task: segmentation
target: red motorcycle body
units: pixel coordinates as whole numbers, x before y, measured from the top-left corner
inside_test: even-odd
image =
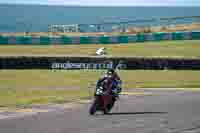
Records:
[[[114,106],[115,100],[115,96],[114,98],[111,94],[107,94],[101,93],[103,94],[97,95],[95,96],[94,99],[92,106],[91,105],[89,113],[92,115],[96,114],[95,113],[95,112],[100,111],[101,111],[105,114],[109,113],[113,106]]]

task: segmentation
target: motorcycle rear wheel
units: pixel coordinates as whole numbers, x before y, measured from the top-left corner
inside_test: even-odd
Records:
[[[107,105],[107,112],[110,112],[113,107],[115,103],[115,100],[113,99],[110,104]]]

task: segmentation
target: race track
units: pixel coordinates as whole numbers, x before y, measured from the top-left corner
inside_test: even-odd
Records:
[[[200,133],[200,92],[178,91],[162,91],[156,90],[152,91],[148,90],[141,90],[137,92],[143,91],[152,93],[152,95],[137,96],[133,95],[123,95],[116,105],[111,114],[105,115],[97,114],[99,115],[91,116],[88,114],[88,110],[90,103],[82,104],[78,107],[65,109],[59,109],[52,111],[39,113],[17,117],[10,118],[0,119],[0,133],[104,133],[170,133]]]

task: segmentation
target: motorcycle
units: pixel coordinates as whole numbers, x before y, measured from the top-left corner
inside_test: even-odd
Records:
[[[102,114],[108,114],[110,112],[114,105],[116,100],[117,100],[115,96],[112,95],[112,93],[109,93],[106,91],[105,90],[101,85],[100,87],[96,88],[95,93],[95,95],[93,103],[91,106],[89,111],[90,115],[94,115],[97,111],[100,111],[104,113]]]

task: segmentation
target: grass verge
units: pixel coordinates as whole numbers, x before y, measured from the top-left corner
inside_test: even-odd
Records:
[[[200,40],[187,40],[183,41],[169,41],[149,42],[141,43],[119,44],[112,44],[100,45],[102,44],[96,45],[97,44],[91,45],[93,44],[85,45],[48,45],[44,46],[38,45],[1,45],[0,48],[0,56],[90,56],[94,55],[95,51],[99,48],[103,46],[107,49],[108,56],[119,57],[173,57],[190,58],[194,57],[199,58],[200,56],[200,51],[199,53],[200,45]]]
[[[79,90],[80,91],[75,90],[77,91],[70,90],[72,91],[66,90],[41,90],[21,89],[16,89],[12,88],[14,89],[1,89],[0,92],[0,107],[24,107],[36,104],[42,104],[55,103],[59,103],[72,102],[72,101],[88,97],[89,95],[87,91]]]
[[[88,87],[94,84],[103,71],[90,71],[76,70],[72,71],[64,70],[0,70],[0,107],[17,106],[27,106],[35,104],[60,103],[62,103],[79,99],[88,98],[90,95]],[[123,81],[123,86],[124,90],[132,89],[137,88],[194,88],[190,90],[200,90],[200,81],[199,74],[200,76],[200,71],[176,71],[172,70],[168,71],[166,70],[160,71],[146,70],[128,71],[124,70],[120,70],[119,73]]]

